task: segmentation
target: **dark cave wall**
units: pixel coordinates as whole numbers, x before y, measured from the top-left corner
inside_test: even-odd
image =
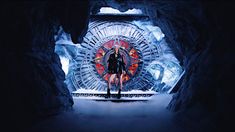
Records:
[[[181,84],[180,85],[179,90],[174,96],[168,107],[169,110],[175,111],[178,115],[178,120],[181,120],[185,124],[198,129],[198,131],[212,131],[216,130],[220,131],[227,130],[232,126],[229,126],[230,115],[232,112],[232,95],[231,82],[233,82],[233,73],[231,68],[235,66],[232,57],[234,54],[234,45],[231,44],[235,38],[231,36],[233,31],[231,28],[234,20],[231,20],[233,2],[219,2],[221,1],[213,2],[212,1],[206,2],[197,2],[193,1],[191,2],[187,1],[187,2],[172,3],[170,2],[162,3],[162,7],[155,7],[157,11],[156,25],[160,27],[166,35],[166,38],[169,43],[171,48],[174,49],[176,55],[181,62],[185,70],[185,74]]]
[[[232,58],[234,55],[234,46],[231,44],[234,40],[231,35],[233,31],[231,27],[233,22],[230,17],[231,17],[232,7],[230,6],[234,3],[224,2],[201,2],[199,10],[194,11],[189,8],[184,8],[182,16],[183,18],[179,20],[173,19],[169,23],[176,24],[172,27],[180,27],[175,30],[178,37],[174,37],[168,40],[171,42],[175,40],[175,41],[184,56],[183,65],[186,71],[185,76],[178,92],[174,95],[172,100],[168,107],[170,110],[178,112],[181,118],[184,116],[186,120],[193,119],[195,123],[194,127],[205,125],[202,129],[209,128],[206,130],[228,130],[229,126],[229,117],[232,112],[232,94],[231,83],[233,80],[233,76],[232,67],[234,67],[234,62]],[[180,12],[175,14],[181,14]],[[195,4],[193,4],[194,8]]]
[[[1,85],[4,86],[5,101],[6,107],[3,108],[7,114],[4,117],[5,123],[14,126],[12,129],[22,128],[23,129],[29,125],[39,120],[71,108],[73,104],[73,100],[64,82],[65,76],[58,55],[54,51],[55,45],[54,36],[61,24],[66,31],[66,32],[71,34],[74,43],[80,42],[83,35],[86,30],[89,10],[88,5],[89,3],[85,1],[73,3],[67,2],[10,2],[1,4],[1,18],[5,18],[1,21],[3,37],[1,37],[1,47],[3,48],[1,54],[3,58],[1,64],[4,70],[2,76],[4,79]]]
[[[232,36],[231,37],[233,31],[231,27],[233,22],[230,17],[231,17],[232,7],[233,3],[229,2],[213,2],[190,2],[170,3],[166,3],[165,8],[156,8],[158,12],[158,17],[156,22],[161,28],[166,35],[166,38],[170,45],[174,50],[177,56],[182,62],[182,64],[185,69],[185,74],[182,82],[180,85],[179,90],[174,96],[167,109],[177,112],[179,118],[185,125],[189,125],[187,122],[190,122],[190,126],[196,128],[200,131],[210,131],[217,130],[221,131],[226,130],[232,126],[229,126],[229,119],[232,112],[232,94],[231,83],[233,80],[233,76],[232,67],[234,67],[234,62],[232,58],[234,55],[234,45],[231,44],[234,40]]]

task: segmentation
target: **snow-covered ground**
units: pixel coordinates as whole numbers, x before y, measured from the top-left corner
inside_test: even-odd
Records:
[[[114,102],[104,101],[106,102],[99,101],[85,100],[73,98],[75,103],[72,111],[65,112],[59,115],[51,117],[33,126],[29,131],[52,132],[88,132],[166,132],[177,131],[182,132],[187,130],[181,128],[178,124],[177,126],[177,121],[173,119],[174,114],[166,109],[167,106],[172,97],[171,95],[167,94],[162,94],[158,95],[154,95],[150,101],[144,102]]]

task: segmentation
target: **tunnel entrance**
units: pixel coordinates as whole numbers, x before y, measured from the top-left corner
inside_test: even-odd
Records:
[[[59,31],[55,37],[56,41],[56,45],[55,52],[60,56],[62,65],[66,75],[66,83],[71,93],[75,96],[100,96],[101,94],[105,94],[107,87],[107,81],[110,75],[107,72],[107,59],[112,52],[112,46],[116,43],[121,46],[120,50],[126,64],[127,73],[124,75],[123,82],[123,95],[126,91],[126,96],[130,96],[136,93],[135,97],[146,96],[150,97],[152,95],[158,93],[170,93],[184,73],[183,69],[180,65],[179,62],[164,39],[165,35],[158,26],[152,24],[148,16],[138,9],[129,10],[125,12],[121,12],[111,8],[101,8],[99,13],[91,14],[89,22],[88,30],[81,44],[73,44],[70,35],[65,33],[61,27]],[[117,91],[118,87],[113,82],[112,89],[113,92]]]

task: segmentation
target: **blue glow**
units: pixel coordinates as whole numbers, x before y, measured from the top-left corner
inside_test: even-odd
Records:
[[[160,72],[161,72],[160,68],[155,68],[158,67],[162,67],[164,69],[163,73],[163,77],[161,81],[162,82],[163,82],[168,85],[171,86],[175,83],[174,82],[180,75],[183,71],[181,67],[178,63],[175,62],[170,60],[170,58],[166,58],[162,59],[154,61],[151,63],[150,64],[148,68],[149,72],[151,72],[151,73],[157,81],[159,78]]]
[[[68,74],[69,64],[69,59],[65,57],[61,56],[58,57],[60,57],[60,61],[62,65],[62,68],[66,76]]]
[[[147,66],[147,70],[151,73],[155,80],[155,87],[154,85],[153,89],[159,91],[164,91],[164,92],[168,91],[174,87],[177,82],[178,82],[180,77],[182,76],[183,72],[183,68],[179,65],[179,61],[173,56],[175,55],[169,54],[164,54],[156,60],[150,63],[148,67]]]
[[[149,22],[137,21],[133,21],[132,23],[136,25],[144,30],[145,30],[146,36],[151,42],[152,42],[156,41],[153,39],[157,39],[155,40],[160,41],[165,37],[165,35],[158,26],[153,25],[152,23],[148,21]]]
[[[82,89],[100,91],[104,91],[107,87],[107,83],[95,72],[93,63],[92,62],[92,57],[96,52],[100,45],[107,41],[108,39],[117,37],[118,36],[121,38],[131,42],[135,47],[143,56],[141,59],[143,68],[139,70],[140,75],[134,77],[128,82],[124,84],[124,90],[129,91],[134,90],[147,91],[151,90],[161,92],[159,93],[164,93],[172,89],[181,77],[183,73],[183,68],[179,64],[179,62],[166,42],[164,38],[166,36],[162,32],[160,28],[149,21],[116,22],[108,22],[102,23],[95,21],[89,23],[88,31],[84,38],[84,42],[80,44],[76,45],[71,41],[71,36],[63,31],[62,27],[55,36],[56,44],[55,51],[59,56],[62,64],[62,68],[66,75],[66,83],[71,92],[72,91]]]
[[[165,36],[162,32],[160,28],[156,26],[151,25],[147,25],[146,27],[149,31],[153,33],[154,37],[159,41],[163,39],[162,38],[166,37]]]
[[[126,10],[128,11],[122,12],[121,12],[117,9],[115,9],[111,7],[103,7],[99,10],[101,11],[97,14],[134,14],[138,15],[142,14],[142,11],[139,9],[134,9],[136,8],[130,9]]]

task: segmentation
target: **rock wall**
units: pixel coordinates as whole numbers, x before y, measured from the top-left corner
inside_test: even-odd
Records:
[[[73,99],[64,83],[65,77],[58,55],[54,51],[55,45],[54,36],[61,24],[66,31],[72,35],[74,43],[81,41],[83,33],[87,26],[88,12],[88,2],[83,1],[75,3],[63,2],[10,2],[1,4],[1,18],[5,18],[1,22],[2,30],[1,43],[2,51],[1,49],[2,60],[1,64],[4,70],[2,76],[4,79],[2,84],[1,84],[4,89],[6,97],[4,101],[4,109],[6,113],[5,122],[13,126],[17,126],[12,128],[13,129],[19,128],[20,130],[39,120],[71,108],[73,104]]]
[[[174,96],[167,109],[177,112],[177,116],[176,118],[181,124],[188,125],[200,131],[213,131],[217,130],[221,131],[228,130],[231,126],[230,115],[233,109],[231,99],[232,101],[232,88],[231,82],[233,82],[233,72],[234,62],[232,58],[234,55],[234,45],[231,45],[235,38],[231,36],[233,29],[232,31],[233,20],[230,19],[232,11],[232,3],[226,2],[196,2],[194,1],[188,2],[170,3],[162,3],[162,8],[156,8],[158,16],[156,22],[166,35],[167,40],[177,56],[182,62],[182,64],[185,69],[185,74],[182,82],[180,85],[179,90]]]
[[[231,105],[232,96],[231,83],[233,79],[232,67],[234,67],[234,62],[232,59],[234,46],[231,44],[234,40],[231,36],[233,30],[230,28],[233,20],[230,20],[230,16],[232,11],[231,3],[227,2],[201,2],[201,8],[203,14],[199,15],[199,18],[193,19],[193,15],[190,15],[189,20],[191,19],[191,27],[187,28],[189,25],[182,24],[181,30],[175,30],[178,32],[185,32],[185,29],[192,29],[194,30],[186,30],[186,34],[179,35],[182,41],[185,53],[184,65],[186,72],[185,76],[178,92],[173,98],[168,108],[179,113],[181,119],[183,116],[184,123],[193,119],[194,127],[198,128],[202,127],[204,131],[212,131],[217,130],[222,131],[227,130],[231,127],[230,125],[229,117],[233,109]],[[191,32],[195,30],[197,34]],[[191,40],[193,41],[186,41]]]

